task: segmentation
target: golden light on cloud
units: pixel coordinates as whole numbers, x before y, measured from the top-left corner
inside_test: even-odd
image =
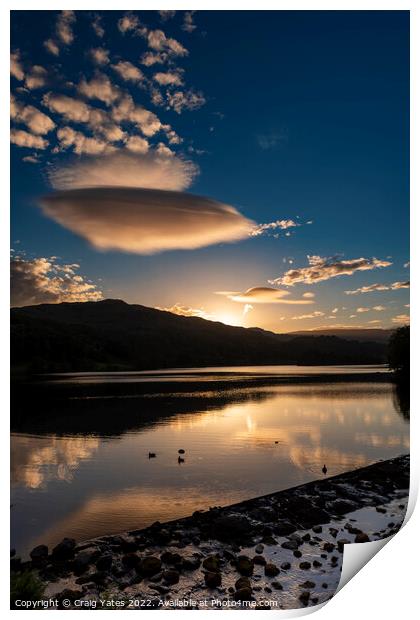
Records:
[[[252,287],[244,292],[232,291],[215,291],[216,294],[225,296],[232,301],[245,304],[286,304],[301,305],[313,304],[313,298],[305,295],[301,298],[289,298],[290,292],[286,290],[268,287]]]
[[[183,192],[126,187],[97,187],[63,191],[45,196],[41,201],[41,207],[44,214],[68,229],[84,238],[98,250],[118,250],[123,252],[146,255],[172,250],[191,250],[216,244],[232,242],[247,238],[254,222],[245,217],[233,207],[208,198],[198,196]]]

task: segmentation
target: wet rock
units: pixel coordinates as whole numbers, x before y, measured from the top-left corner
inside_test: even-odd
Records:
[[[283,590],[283,587],[281,583],[277,581],[272,581],[271,583],[272,587],[276,590]]]
[[[297,550],[299,546],[297,541],[295,540],[286,540],[288,541],[284,541],[281,545],[282,548],[290,550]]]
[[[308,603],[310,596],[310,592],[308,591],[303,591],[299,596],[299,600],[306,606]]]
[[[324,582],[323,584],[322,582],[322,588],[326,589],[328,588],[328,584]]]
[[[338,534],[338,529],[330,527],[329,530],[330,533],[333,538],[336,538]]]
[[[211,588],[215,588],[221,585],[222,580],[221,578],[221,574],[218,572],[214,572],[206,571],[204,574],[204,580],[207,587]]]
[[[173,585],[179,582],[180,576],[179,572],[175,570],[167,570],[163,572],[163,578],[164,582],[168,584]]]
[[[245,556],[239,556],[236,563],[236,567],[239,573],[244,576],[249,576],[253,575],[254,565],[252,561],[249,557]]]
[[[315,582],[308,580],[302,584],[301,583],[299,587],[307,589],[311,589],[315,588],[316,585]]]
[[[187,571],[194,570],[200,567],[201,563],[201,561],[199,557],[191,555],[191,556],[182,557],[181,566],[182,569]]]
[[[313,566],[314,568],[318,568],[322,566],[322,562],[318,561],[319,560],[314,560],[313,562]]]
[[[265,592],[270,593],[272,592],[272,588],[268,587],[270,586],[265,586],[264,589]]]
[[[252,599],[252,592],[251,588],[245,587],[238,590],[234,593],[234,599],[237,601],[248,601]]]
[[[286,520],[282,520],[278,522],[277,522],[274,527],[274,533],[279,536],[286,536],[296,531],[296,528],[290,521]]]
[[[365,533],[363,532],[361,532],[357,534],[354,541],[356,543],[360,543],[369,542],[370,540],[369,536]]]
[[[154,556],[146,556],[141,562],[139,566],[140,572],[143,576],[148,577],[160,572],[161,568],[161,560]]]
[[[137,568],[140,564],[141,559],[140,558],[136,553],[128,553],[123,556],[121,560],[123,565],[128,569]]]
[[[282,570],[288,570],[292,567],[291,566],[290,562],[283,562],[280,566]]]
[[[266,559],[261,555],[255,555],[252,559],[254,565],[265,565],[266,563]]]
[[[166,564],[172,565],[176,565],[181,563],[182,561],[182,556],[178,553],[173,553],[169,551],[165,551],[160,557],[161,561]]]
[[[258,544],[255,548],[255,553],[258,554],[262,554],[264,550],[264,545],[262,544]]]
[[[307,561],[306,561],[299,563],[299,568],[303,570],[307,570],[311,568],[311,563]]]
[[[65,538],[53,548],[52,552],[52,556],[53,560],[64,560],[73,558],[76,545],[76,541],[71,538]]]
[[[383,507],[378,506],[377,505],[376,510],[378,513],[386,514],[386,509]]]
[[[88,570],[90,564],[99,556],[100,552],[98,549],[87,549],[84,551],[82,551],[77,554],[73,562],[73,572],[77,575],[81,575]]]
[[[96,568],[100,571],[105,571],[110,570],[113,564],[113,558],[111,554],[105,554],[103,555],[97,559],[96,564]]]
[[[311,537],[309,533],[306,533],[306,534],[302,536],[302,540],[305,542],[307,542],[311,540]]]
[[[108,575],[106,572],[102,571],[96,571],[96,572],[90,575],[89,577],[91,582],[102,586],[106,584],[108,580]]]
[[[331,553],[335,548],[335,546],[333,543],[327,542],[323,544],[323,551],[324,549],[327,553]]]
[[[30,556],[34,566],[39,566],[45,564],[47,560],[48,556],[48,547],[45,545],[40,545],[36,547],[30,552]]]
[[[163,577],[163,572],[159,572],[154,575],[153,575],[148,578],[150,582],[155,583],[157,583],[161,581]]]
[[[297,550],[293,551],[293,553],[294,557],[298,558],[302,557],[302,552],[300,550]]]
[[[243,588],[251,588],[251,584],[249,579],[246,577],[240,577],[235,583],[235,589],[238,590],[242,589]]]
[[[314,533],[321,533],[323,529],[321,525],[314,525],[312,529]]]
[[[241,541],[249,537],[252,533],[253,527],[248,518],[243,515],[233,515],[223,515],[218,517],[213,521],[212,528],[212,534],[217,540],[226,541]]]
[[[208,571],[211,572],[219,572],[220,570],[220,559],[216,556],[214,555],[206,557],[203,561],[203,568]]]
[[[273,577],[277,576],[280,572],[280,570],[275,564],[271,563],[267,563],[265,566],[264,571],[265,575],[269,577]]]
[[[274,536],[266,535],[263,539],[264,544],[269,545],[276,545],[277,543],[277,541],[272,537]]]
[[[357,503],[351,500],[347,499],[340,499],[342,498],[327,502],[326,503],[326,508],[330,511],[335,514],[341,515],[355,510],[359,507]]]

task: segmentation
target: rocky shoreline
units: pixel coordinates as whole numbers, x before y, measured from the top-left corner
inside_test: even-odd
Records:
[[[397,532],[404,519],[409,489],[409,456],[405,455],[356,470],[222,508],[215,507],[163,524],[157,522],[144,529],[95,539],[78,544],[72,539],[66,538],[51,551],[43,544],[31,551],[31,561],[23,562],[17,557],[11,557],[11,572],[17,574],[33,570],[46,585],[44,597],[56,601],[57,608],[145,608],[164,609],[183,608],[226,609],[239,607],[260,609],[293,608],[318,604],[332,597],[339,582],[344,545],[352,542],[361,543],[386,537]]]

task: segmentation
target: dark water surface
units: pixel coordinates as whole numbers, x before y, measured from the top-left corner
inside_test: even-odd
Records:
[[[38,543],[54,544],[66,535],[79,540],[146,526],[156,520],[165,521],[214,505],[223,505],[297,485],[323,476],[320,468],[326,463],[329,476],[409,452],[409,426],[401,411],[394,387],[388,383],[329,383],[325,376],[325,383],[266,386],[215,390],[209,385],[208,391],[159,394],[156,382],[148,395],[126,398],[74,398],[50,404],[42,411],[21,420],[12,435],[12,544],[22,556]],[[185,449],[185,462],[178,463],[179,448]],[[149,459],[148,452],[155,452],[157,457]]]

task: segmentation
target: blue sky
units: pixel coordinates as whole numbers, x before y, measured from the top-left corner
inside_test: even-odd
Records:
[[[276,11],[176,12],[173,16],[155,11],[134,12],[12,12],[12,245],[15,257],[12,266],[16,304],[99,299],[101,295],[248,326],[258,325],[278,332],[338,325],[374,327],[396,326],[408,321],[409,192],[409,12],[392,11]],[[61,194],[55,199],[47,198],[56,190]],[[113,186],[102,192],[97,185]]]

